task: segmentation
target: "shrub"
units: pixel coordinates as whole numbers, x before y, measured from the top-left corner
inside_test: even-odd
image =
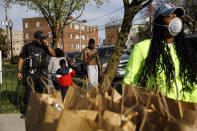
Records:
[[[17,64],[19,59],[19,56],[17,55],[13,57],[11,61],[12,62],[14,63],[12,64]]]

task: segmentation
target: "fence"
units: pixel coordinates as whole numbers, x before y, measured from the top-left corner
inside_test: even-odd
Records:
[[[2,73],[2,84],[0,84],[0,114],[3,113],[13,113],[20,112],[23,108],[24,89],[24,88],[22,84],[22,81],[18,81],[17,79],[17,75],[16,71],[13,71],[13,69],[11,70],[4,70],[0,73]]]

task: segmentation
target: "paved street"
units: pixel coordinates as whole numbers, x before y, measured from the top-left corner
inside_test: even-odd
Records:
[[[24,119],[22,119],[20,118],[21,114],[0,114],[0,131],[25,131],[25,123]]]

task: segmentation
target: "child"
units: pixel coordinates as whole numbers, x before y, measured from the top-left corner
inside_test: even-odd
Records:
[[[65,97],[65,96],[69,86],[71,86],[73,82],[72,77],[75,76],[75,71],[70,68],[67,66],[66,67],[66,62],[63,58],[62,61],[61,59],[59,63],[61,67],[61,68],[57,70],[56,75],[57,73],[56,78],[56,80],[59,81],[61,89],[62,96],[63,102]]]

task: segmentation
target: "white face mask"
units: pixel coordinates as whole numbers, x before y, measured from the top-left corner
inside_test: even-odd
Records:
[[[172,19],[168,26],[168,30],[171,35],[174,36],[178,35],[181,31],[182,30],[182,26],[183,26],[182,22],[180,18],[175,18],[173,19]]]
[[[177,35],[181,32],[183,24],[182,26],[182,22],[180,18],[175,18],[170,21],[169,25],[165,25],[157,24],[156,25],[167,27],[169,32],[172,36],[176,36]]]

